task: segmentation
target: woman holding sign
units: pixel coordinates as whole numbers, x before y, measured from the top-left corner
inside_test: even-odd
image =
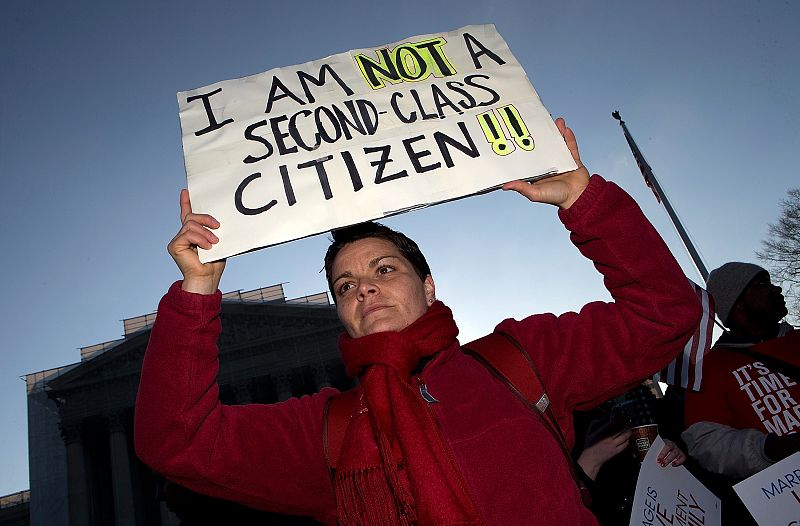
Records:
[[[338,230],[325,258],[326,275],[345,331],[339,342],[347,372],[359,378],[360,386],[347,395],[328,388],[315,395],[271,405],[225,406],[218,401],[216,378],[221,295],[217,289],[225,262],[200,263],[196,251],[216,243],[216,219],[192,212],[187,192],[181,194],[182,227],[168,248],[184,277],[162,299],[145,358],[136,409],[136,450],[143,460],[168,478],[198,491],[276,512],[313,516],[328,524],[512,525],[597,524],[591,512],[584,506],[566,449],[573,443],[572,410],[593,406],[631,387],[672,360],[699,322],[700,307],[693,291],[671,254],[631,198],[615,185],[589,173],[580,161],[576,139],[561,118],[556,123],[579,168],[536,183],[517,181],[503,185],[532,201],[555,205],[576,246],[601,272],[615,302],[587,304],[580,313],[544,314],[499,323],[489,346],[461,348],[451,310],[436,298],[435,284],[426,260],[415,243],[402,234],[372,222]],[[509,346],[520,367],[509,367],[512,358],[493,359],[493,351]]]

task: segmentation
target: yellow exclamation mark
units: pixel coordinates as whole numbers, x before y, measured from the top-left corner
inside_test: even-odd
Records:
[[[519,147],[526,151],[532,151],[535,147],[534,142],[518,111],[514,105],[508,105],[503,107],[499,110],[507,128],[513,136],[514,140]]]
[[[492,146],[494,153],[503,156],[507,155],[513,152],[515,148],[512,144],[507,141],[503,133],[498,120],[493,111],[490,110],[476,116],[488,141]]]

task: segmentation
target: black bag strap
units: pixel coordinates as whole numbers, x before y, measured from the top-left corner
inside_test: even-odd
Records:
[[[544,426],[559,445],[570,469],[571,474],[581,492],[584,503],[588,505],[590,501],[589,491],[578,474],[565,437],[559,425],[536,367],[529,354],[514,337],[504,331],[498,331],[462,346],[462,350],[482,363],[489,371],[506,384],[513,394],[535,413],[539,415]]]
[[[566,442],[551,407],[549,398],[535,366],[529,355],[522,347],[517,340],[507,333],[498,331],[464,345],[462,350],[482,363],[486,368],[507,385],[514,395],[524,403],[528,408],[542,416],[544,422],[556,439],[566,449]]]

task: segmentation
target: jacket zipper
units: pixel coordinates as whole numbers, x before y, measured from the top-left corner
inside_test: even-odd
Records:
[[[424,383],[419,375],[415,375],[415,379],[418,384],[419,390],[421,395],[424,400],[430,404],[439,403],[439,401],[429,392],[425,383]]]

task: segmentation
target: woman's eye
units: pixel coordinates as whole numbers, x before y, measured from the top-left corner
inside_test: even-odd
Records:
[[[395,270],[393,267],[387,266],[382,266],[378,268],[378,273],[381,274],[386,274],[394,271]]]
[[[343,294],[349,290],[354,286],[351,282],[346,282],[339,286],[339,287],[338,291],[340,295]]]

